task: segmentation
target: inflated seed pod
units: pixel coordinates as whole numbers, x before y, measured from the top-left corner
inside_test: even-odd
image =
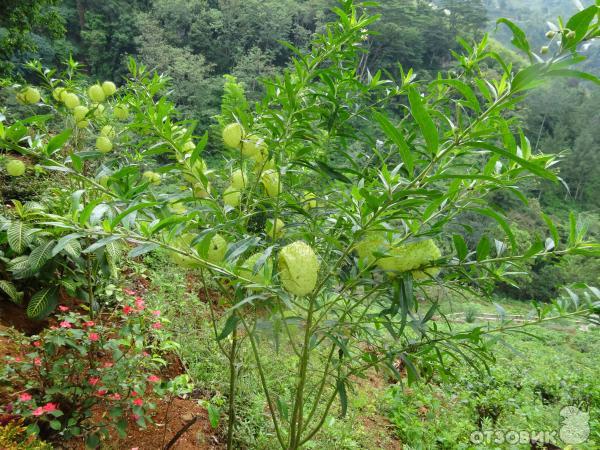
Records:
[[[305,296],[314,290],[318,279],[319,267],[319,261],[313,249],[306,243],[302,241],[297,241],[282,248],[279,253],[278,260],[279,274],[282,285],[287,291],[298,296]]]

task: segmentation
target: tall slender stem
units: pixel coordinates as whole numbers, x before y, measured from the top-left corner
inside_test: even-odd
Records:
[[[237,377],[237,370],[235,366],[237,346],[238,339],[237,332],[237,328],[233,330],[232,337],[232,342],[230,352],[228,357],[229,361],[229,370],[230,380],[229,384],[228,419],[227,449],[230,450],[233,448],[233,433],[235,426],[235,397]]]

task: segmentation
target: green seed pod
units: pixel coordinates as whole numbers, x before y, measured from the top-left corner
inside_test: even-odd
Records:
[[[116,84],[111,81],[104,81],[102,84],[102,89],[106,97],[111,96],[115,93],[116,93],[117,89]]]
[[[149,182],[156,185],[160,184],[161,180],[161,176],[157,173],[152,171],[145,171],[143,174],[143,178],[145,178]]]
[[[103,115],[105,108],[103,104],[94,104],[92,105],[94,117],[100,117]]]
[[[89,120],[81,120],[77,122],[76,123],[76,127],[81,129],[85,128],[89,126]]]
[[[303,197],[304,208],[308,210],[309,209],[315,208],[318,206],[317,202],[317,198],[315,194],[311,192],[305,192],[304,196]]]
[[[39,102],[41,98],[40,92],[35,88],[29,87],[23,92],[25,103],[30,104],[34,104]]]
[[[241,193],[239,189],[237,189],[233,186],[229,186],[223,193],[223,200],[225,205],[230,206],[234,208],[239,206],[241,198]]]
[[[111,151],[113,147],[113,145],[111,141],[108,137],[104,136],[101,136],[96,139],[96,147],[99,151],[103,153],[107,153]]]
[[[272,219],[269,219],[266,224],[265,229],[268,236],[272,238],[273,240],[278,239],[283,235],[285,225],[283,221],[278,218],[274,223]]]
[[[62,100],[62,96],[66,91],[64,87],[58,87],[54,89],[52,93],[53,98],[58,102],[61,102]]]
[[[576,32],[572,30],[570,30],[566,35],[566,36],[568,39],[572,39],[576,37]]]
[[[73,108],[73,115],[76,122],[84,120],[89,111],[89,109],[85,106],[80,105]]]
[[[202,182],[198,182],[193,185],[193,193],[195,197],[200,198],[208,198],[210,195],[211,185],[209,182],[205,187]]]
[[[429,263],[437,259],[441,256],[441,252],[433,240],[428,239],[421,241],[405,244],[392,248],[387,252],[393,256],[382,258],[377,261],[377,265],[383,270],[391,272],[404,272],[411,271]],[[428,273],[438,273],[435,270],[427,269]]]
[[[100,135],[103,136],[110,138],[114,138],[116,136],[116,132],[113,126],[109,125],[104,125],[100,131]]]
[[[239,147],[243,134],[243,130],[242,126],[238,123],[231,123],[226,126],[223,130],[222,134],[223,140],[226,146],[233,148]]]
[[[100,103],[104,101],[106,96],[103,89],[101,88],[103,87],[98,84],[97,84],[90,86],[88,89],[88,95],[91,100],[96,103]]]
[[[254,135],[249,135],[244,141],[242,145],[242,153],[244,156],[252,158],[256,160],[263,160],[268,153],[268,149],[266,144],[264,138]]]
[[[262,173],[260,180],[264,187],[269,197],[275,197],[279,195],[280,191],[280,181],[279,174],[274,170],[270,169]]]
[[[207,253],[207,260],[214,264],[219,264],[223,262],[225,255],[227,251],[228,246],[227,242],[221,235],[217,234],[210,240],[209,247]]]
[[[170,255],[173,262],[178,265],[185,268],[192,268],[199,267],[200,263],[194,258],[177,252],[171,251]],[[196,235],[189,233],[185,233],[172,245],[186,253],[194,254],[195,252],[191,246],[192,242]]]
[[[278,257],[279,274],[283,287],[289,292],[298,296],[303,296],[308,294],[314,290],[318,279],[319,267],[319,262],[316,255],[311,247],[303,241],[297,241],[282,248]]]
[[[231,185],[235,188],[239,190],[245,189],[246,185],[246,181],[247,177],[246,176],[241,169],[237,169],[239,170],[234,171],[231,176]]]
[[[25,173],[26,167],[25,163],[23,161],[16,159],[10,159],[6,164],[6,170],[9,175],[13,177],[17,177],[21,176]]]
[[[546,38],[551,39],[555,37],[557,33],[556,32],[551,30],[552,31],[549,31],[545,34]]]
[[[114,107],[113,112],[114,116],[119,120],[123,121],[127,120],[127,119],[129,115],[129,110],[127,106],[128,105],[120,104]]]
[[[257,253],[252,255],[247,259],[243,263],[238,270],[239,275],[257,284],[269,285],[271,280],[273,268],[273,264],[271,259],[267,258],[264,264],[261,266],[255,274],[254,269],[258,260],[264,255],[261,253]]]
[[[183,146],[183,150],[185,153],[189,153],[195,150],[196,146],[193,141],[189,140]]]
[[[542,46],[540,51],[542,55],[543,54],[547,54],[549,51],[549,47],[547,46]]]
[[[366,261],[368,265],[372,264],[376,259],[374,255],[375,252],[379,252],[384,253],[387,248],[386,241],[382,233],[374,232],[369,232],[366,237],[355,245],[354,249],[359,257],[361,259]]]
[[[68,109],[73,109],[81,104],[79,98],[76,94],[67,92],[62,94],[62,100],[65,105]]]

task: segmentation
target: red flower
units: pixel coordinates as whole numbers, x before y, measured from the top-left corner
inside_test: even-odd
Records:
[[[33,398],[32,397],[29,393],[24,393],[20,395],[19,398],[20,401],[25,402],[29,401]]]
[[[107,392],[107,390],[100,389],[102,390],[97,390],[96,393],[98,396],[104,396]]]
[[[140,398],[138,398],[133,401],[133,404],[137,406],[142,406],[143,404],[143,400]]]
[[[99,340],[99,338],[100,338],[98,333],[90,333],[88,337],[91,342],[95,342]]]
[[[31,344],[35,347],[39,347],[41,346],[41,342],[39,341],[35,341]]]
[[[34,359],[34,365],[37,366],[41,366],[42,364],[41,358],[37,357],[35,358]]]
[[[58,308],[61,312],[65,312],[69,311],[70,308],[66,306],[62,305],[61,304]]]
[[[130,289],[126,288],[125,289],[124,287],[123,292],[129,295],[133,295],[132,296],[136,294],[136,292]]]
[[[136,414],[132,414],[133,421],[134,420],[136,421],[139,420],[140,416]],[[136,449],[138,448],[133,448]]]
[[[152,324],[152,328],[155,329],[160,329],[162,328],[162,324],[160,322],[156,322]]]
[[[43,410],[46,412],[50,412],[55,411],[58,409],[56,403],[46,403],[48,404],[44,405]]]
[[[90,377],[88,381],[90,385],[95,386],[100,380],[100,378],[98,377]]]
[[[153,315],[157,317],[160,316],[161,312],[160,310],[153,310],[152,312],[152,316]]]
[[[63,321],[59,324],[61,328],[72,328],[72,324],[70,322],[66,321]]]
[[[123,307],[123,312],[125,315],[129,315],[130,314],[134,311],[132,307],[128,305],[127,305]]]
[[[22,358],[19,356],[18,356],[14,358],[14,361],[17,362],[22,362]]]
[[[32,411],[32,413],[33,415],[37,417],[38,417],[44,414],[44,409],[41,407],[39,407]]]
[[[131,394],[132,397],[137,397],[139,395],[136,391],[132,391]]]
[[[95,324],[95,322],[91,321],[86,321],[82,323],[83,327],[93,327]]]
[[[155,383],[156,382],[160,382],[160,378],[158,376],[154,375],[150,375],[148,378],[148,381],[151,382]]]

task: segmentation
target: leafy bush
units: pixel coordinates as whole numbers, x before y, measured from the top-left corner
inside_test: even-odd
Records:
[[[0,448],[7,450],[52,450],[52,445],[37,440],[35,436],[28,436],[26,432],[27,428],[22,425],[22,421],[12,420],[5,425],[0,425]]]
[[[7,358],[1,372],[4,388],[13,399],[3,410],[24,418],[28,424],[28,431],[52,440],[84,436],[89,446],[97,447],[99,438],[106,435],[110,427],[116,429],[121,436],[125,436],[129,418],[143,428],[150,422],[149,413],[154,407],[154,400],[174,390],[183,380],[164,380],[159,376],[161,368],[165,366],[164,351],[174,350],[174,344],[162,329],[164,320],[160,316],[160,311],[147,311],[142,298],[138,297],[133,301],[127,301],[121,310],[93,319],[60,305],[57,323],[41,334],[29,337],[15,336],[23,351],[23,355]]]

